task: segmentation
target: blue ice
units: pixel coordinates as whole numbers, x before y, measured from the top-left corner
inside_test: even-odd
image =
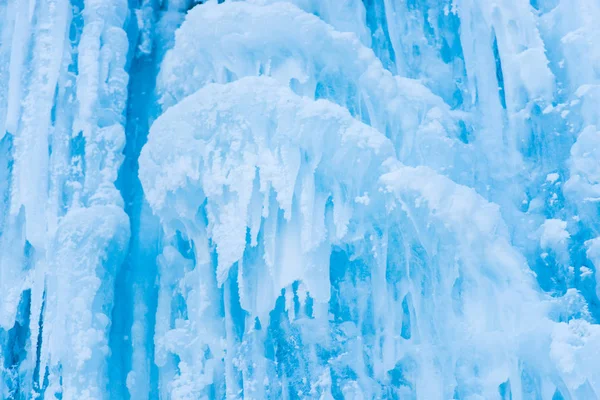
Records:
[[[600,400],[600,141],[600,2],[591,0],[0,0],[0,399],[128,400],[267,399],[547,399]]]

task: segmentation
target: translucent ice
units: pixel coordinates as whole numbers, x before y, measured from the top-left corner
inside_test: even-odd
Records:
[[[600,275],[600,3],[596,0],[134,0],[0,0],[0,399],[279,399],[596,399],[600,397]]]

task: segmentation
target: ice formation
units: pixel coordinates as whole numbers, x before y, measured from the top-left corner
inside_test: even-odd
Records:
[[[0,399],[242,399],[600,399],[600,146],[600,4],[597,0],[3,0],[0,7]]]

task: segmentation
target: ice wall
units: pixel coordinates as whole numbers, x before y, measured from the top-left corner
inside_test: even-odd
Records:
[[[108,343],[113,307],[114,277],[127,251],[130,229],[120,193],[114,185],[121,162],[125,136],[123,128],[128,76],[125,70],[128,45],[127,35],[123,28],[128,11],[126,2],[92,1],[77,5],[62,1],[31,3],[10,1],[3,6],[2,49],[10,53],[6,85],[1,88],[8,101],[2,111],[5,121],[3,163],[4,172],[1,253],[1,293],[2,382],[0,392],[4,398],[56,397],[85,399],[103,398],[108,384]]]
[[[226,0],[4,0],[0,8],[0,399],[124,399],[301,398],[340,399],[594,399],[600,397],[600,306],[600,38],[598,0]]]

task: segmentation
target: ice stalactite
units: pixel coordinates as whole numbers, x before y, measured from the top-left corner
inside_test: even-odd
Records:
[[[30,313],[28,347],[24,350],[25,358],[17,365],[4,364],[5,371],[18,371],[19,379],[8,377],[3,396],[60,395],[64,398],[101,398],[106,387],[108,340],[111,319],[114,277],[128,247],[129,226],[120,195],[114,186],[125,140],[123,125],[123,109],[127,96],[127,74],[124,70],[128,44],[123,25],[128,13],[127,4],[122,2],[86,1],[81,15],[73,15],[69,2],[51,1],[30,6],[10,3],[7,10],[14,13],[15,25],[6,27],[2,36],[12,37],[9,99],[5,140],[11,140],[10,181],[10,207],[4,216],[2,275],[2,285],[8,285],[2,303],[7,321],[2,328],[11,329],[16,311]],[[29,310],[23,310],[17,303],[29,298]],[[73,56],[71,45],[75,41],[78,53]]]
[[[600,184],[599,156],[600,8],[596,0],[322,0],[6,0],[0,4],[0,398],[126,399],[313,398],[595,399],[600,395],[600,378],[595,365],[599,350]]]
[[[215,299],[222,297],[225,305],[234,297],[243,311],[248,313],[246,325],[239,320],[231,323],[250,332],[255,331],[255,324],[269,326],[270,315],[281,290],[291,291],[295,282],[302,282],[302,290],[314,299],[314,311],[326,322],[329,296],[328,268],[331,244],[359,233],[361,224],[351,221],[351,209],[365,207],[375,182],[367,174],[381,166],[383,160],[392,154],[392,144],[375,130],[354,120],[345,110],[325,100],[313,101],[297,96],[291,90],[268,78],[245,78],[228,85],[210,85],[167,110],[153,125],[148,144],[141,156],[141,177],[149,203],[161,218],[167,232],[179,232],[193,242],[194,262],[185,269],[181,255],[173,256],[174,249],[167,247],[161,261],[161,275],[168,279],[161,287],[157,325],[165,334],[157,337],[157,354],[173,353],[180,359],[171,395],[177,397],[180,390],[189,390],[190,399],[207,393],[206,385],[219,385],[218,360],[226,352],[225,385],[229,394],[236,381],[234,370],[249,375],[242,386],[262,384],[251,380],[257,375],[267,378],[265,360],[259,357],[252,371],[243,371],[234,361],[239,343],[224,350],[220,337],[235,341],[234,327],[227,327],[234,306],[225,307],[225,327]],[[172,315],[173,303],[181,295],[188,315]],[[190,351],[184,344],[188,335],[207,338],[193,342],[198,351]],[[183,286],[174,291],[172,277],[177,269]],[[214,277],[211,243],[215,245],[218,266]],[[240,293],[233,296],[228,288],[234,279],[239,283],[232,288]],[[323,184],[333,196],[319,192]],[[165,169],[164,156],[174,164]],[[188,373],[205,371],[195,378]],[[159,367],[173,369],[167,364],[159,363]],[[170,320],[170,329],[162,328]],[[173,131],[179,133],[174,141]],[[238,278],[231,271],[233,266]]]
[[[287,3],[282,2],[268,6],[243,3],[207,4],[192,10],[178,31],[174,47],[166,56],[159,75],[157,89],[165,109],[209,82],[225,83],[246,76],[267,75],[291,86],[296,93],[314,98],[325,98],[345,107],[355,116],[386,134],[394,143],[400,159],[407,163],[418,165],[425,164],[447,172],[466,182],[472,182],[469,166],[476,162],[470,156],[469,147],[459,140],[461,113],[452,111],[447,104],[418,81],[394,76],[384,68],[373,52],[352,35],[337,32],[319,19]],[[232,48],[244,48],[247,55],[243,60],[232,55]],[[259,21],[272,27],[269,32],[249,28]],[[280,39],[294,56],[280,52]],[[207,37],[205,41],[189,40],[197,36]],[[223,32],[210,28],[218,25]],[[185,79],[191,74],[194,79]]]
[[[268,241],[275,237],[282,241],[272,247],[285,254],[285,268],[293,272],[298,252],[290,253],[289,231],[269,222],[270,218],[254,223],[250,220],[236,229],[218,230],[221,219],[248,220],[245,204],[254,204],[252,167],[244,173],[218,173],[188,155],[171,159],[169,169],[154,166],[172,128],[183,133],[195,129],[198,134],[215,129],[198,122],[199,115],[178,114],[204,98],[219,98],[212,85],[194,92],[213,81],[238,90],[237,99],[245,108],[254,109],[256,101],[245,104],[244,76],[269,75],[299,95],[326,99],[348,108],[351,114],[391,138],[395,155],[405,164],[430,165],[440,173],[481,189],[502,206],[487,202],[470,189],[456,184],[432,170],[390,166],[380,188],[355,198],[359,204],[380,211],[383,205],[400,203],[379,215],[370,211],[366,220],[361,219],[362,232],[343,245],[339,241],[330,250],[330,322],[319,318],[319,297],[300,274],[281,296],[275,290],[272,299],[280,298],[289,322],[276,318],[277,302],[264,307],[270,311],[267,335],[285,331],[305,352],[334,351],[323,332],[337,330],[335,307],[352,304],[356,313],[362,307],[350,299],[362,298],[365,303],[354,328],[369,333],[360,340],[366,361],[358,354],[347,364],[356,380],[311,355],[296,360],[299,366],[305,366],[311,385],[285,369],[278,372],[280,387],[263,387],[258,392],[253,378],[257,364],[263,369],[257,376],[268,375],[269,364],[255,363],[240,372],[228,365],[231,356],[224,356],[225,383],[213,383],[233,396],[239,387],[246,396],[294,392],[493,398],[495,395],[550,396],[580,390],[567,380],[563,366],[552,369],[525,347],[535,344],[536,352],[560,348],[564,338],[553,333],[564,329],[551,319],[566,306],[537,292],[534,276],[527,268],[527,259],[511,244],[512,227],[503,221],[502,209],[511,223],[528,217],[516,208],[517,193],[533,183],[526,181],[515,185],[514,178],[533,160],[516,134],[546,122],[544,115],[529,116],[535,108],[546,108],[554,93],[554,74],[550,70],[539,31],[529,23],[536,17],[528,7],[505,4],[491,6],[478,2],[457,4],[441,10],[446,17],[451,13],[482,32],[460,28],[461,40],[477,46],[464,55],[466,78],[473,98],[464,113],[456,112],[418,81],[393,77],[363,44],[369,42],[341,35],[310,15],[280,2],[206,4],[192,11],[178,31],[173,50],[167,54],[156,86],[166,111],[154,126],[148,150],[153,160],[148,171],[161,171],[163,179],[149,179],[145,191],[153,199],[157,187],[169,187],[163,201],[149,203],[179,234],[192,241],[191,251],[201,255],[202,264],[213,263],[218,280],[212,284],[224,283],[220,334],[225,336],[227,354],[237,339],[244,343],[244,335],[231,330],[232,313],[239,307],[249,314],[244,327],[251,326],[253,355],[267,351],[262,344],[268,337],[254,339],[263,326],[263,319],[252,320],[255,312],[246,299],[262,300],[268,292],[263,289],[249,296],[247,270],[270,259]],[[214,213],[211,193],[215,187],[202,171],[210,171],[209,177],[222,177],[246,189],[223,190],[224,199],[237,205]],[[362,296],[348,287],[348,277],[337,278],[336,268],[348,263],[360,271],[360,264],[369,266],[362,282],[352,281],[366,293]],[[222,268],[222,249],[225,236],[229,245],[226,250],[237,254],[228,285]],[[446,340],[477,350],[476,357],[444,351]],[[218,110],[213,118],[216,127],[226,127],[231,138],[239,128],[229,127]],[[472,339],[479,336],[495,340],[497,352],[489,352],[484,341],[479,347]],[[542,246],[560,247],[551,228]],[[269,32],[251,29],[249,24],[263,21],[274,29]],[[199,224],[208,228],[200,234],[201,251],[191,233]],[[544,72],[534,80],[519,66],[525,61],[531,70]],[[246,168],[257,164],[244,152],[237,159]],[[435,81],[434,69],[419,75],[430,85]],[[392,323],[384,310],[402,310]],[[469,375],[472,370],[486,370],[474,383]],[[476,131],[476,137],[464,137],[465,124]],[[335,190],[326,189],[335,213]],[[297,163],[290,161],[282,164],[281,174]],[[403,54],[403,43],[396,42],[394,54]],[[202,145],[194,154],[212,150],[212,145]],[[434,324],[423,316],[441,313]],[[193,190],[187,195],[180,191],[194,181]],[[391,26],[393,18],[387,18],[389,35],[399,26]],[[524,373],[539,383],[533,386],[524,380]],[[303,310],[307,298],[312,308],[305,316]],[[169,280],[171,299],[179,298]],[[437,387],[427,383],[432,376],[441,384]],[[284,220],[289,206],[280,203]],[[302,197],[292,200],[302,211]],[[482,53],[489,54],[488,63],[481,63]],[[199,42],[189,39],[198,36],[211,39]],[[491,192],[485,182],[494,182],[497,186]],[[169,248],[169,262],[172,266],[174,249]],[[427,114],[415,124],[410,118]],[[333,377],[339,381],[334,385],[324,383]],[[424,104],[423,111],[415,110],[415,103]],[[382,221],[397,221],[399,229]],[[405,201],[403,193],[418,195]],[[313,330],[311,335],[303,329],[307,323]],[[277,197],[290,198],[274,188]],[[486,292],[492,302],[481,302]],[[212,244],[216,260],[210,261]],[[303,10],[316,12],[303,3]],[[239,299],[230,290],[238,288]],[[436,293],[430,302],[426,293]],[[424,147],[412,143],[421,139]],[[448,99],[448,91],[438,91]],[[185,179],[177,171],[186,171]]]

